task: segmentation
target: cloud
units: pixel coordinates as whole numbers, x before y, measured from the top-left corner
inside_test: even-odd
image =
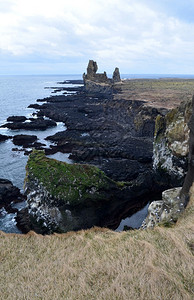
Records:
[[[53,1],[47,0],[2,0],[0,4],[0,58],[4,58],[4,62],[10,66],[10,61],[25,64],[39,64],[39,73],[41,63],[44,70],[46,63],[55,65],[53,70],[57,70],[60,63],[64,63],[68,68],[69,72],[74,72],[76,63],[79,72],[85,71],[80,69],[90,59],[94,59],[110,73],[117,64],[123,73],[160,73],[173,72],[185,73],[194,72],[194,65],[192,49],[194,49],[194,41],[190,38],[194,28],[194,22],[186,19],[186,3],[184,7],[183,1],[176,1],[176,13],[169,1],[135,0],[126,1],[122,0],[84,0],[80,1],[76,0],[57,0]]]

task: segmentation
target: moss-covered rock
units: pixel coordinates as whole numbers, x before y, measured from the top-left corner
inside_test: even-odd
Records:
[[[29,189],[29,186],[33,180],[38,180],[39,184],[43,186],[47,191],[50,196],[54,199],[60,199],[60,202],[66,204],[76,205],[86,201],[91,201],[106,200],[107,197],[106,192],[107,191],[114,187],[116,187],[116,183],[110,179],[100,170],[94,166],[83,164],[67,164],[67,163],[48,158],[45,156],[44,151],[39,151],[35,150],[29,157],[26,168],[27,174],[26,172],[25,187]]]
[[[109,178],[100,170],[95,166],[80,164],[70,164],[52,159],[46,157],[43,151],[34,150],[29,157],[26,168],[25,188],[25,192],[27,196],[28,210],[31,220],[35,228],[39,227],[39,232],[44,233],[49,233],[55,231],[62,232],[90,227],[97,223],[104,213],[101,208],[106,206],[109,202],[111,203],[115,201],[115,194],[120,190],[124,188],[124,185],[115,182]]]

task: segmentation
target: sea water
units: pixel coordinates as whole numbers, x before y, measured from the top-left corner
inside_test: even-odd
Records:
[[[37,110],[27,107],[31,104],[36,103],[36,100],[51,96],[53,91],[53,90],[44,87],[65,87],[61,84],[57,84],[57,82],[62,82],[65,80],[74,80],[81,79],[81,75],[59,75],[53,76],[46,75],[48,76],[0,76],[0,125],[4,124],[9,116],[21,116],[32,117],[32,115]],[[27,162],[28,156],[25,156],[23,151],[12,151],[12,148],[16,147],[10,139],[4,142],[0,142],[0,178],[4,178],[9,180],[23,192],[23,186],[25,175],[25,166]],[[62,131],[66,129],[65,124],[58,122],[56,127],[49,128],[43,131],[39,130],[12,130],[4,128],[0,128],[0,134],[11,136],[18,134],[22,134],[37,135],[39,141],[49,146],[49,142],[44,140],[47,136],[52,135],[59,131]],[[7,232],[13,232],[18,233],[21,232],[17,229],[15,219],[16,214],[8,214],[4,209],[0,209],[0,230]],[[62,161],[71,162],[68,157],[68,154],[57,153],[49,156],[58,159]],[[73,85],[65,85],[66,87]]]

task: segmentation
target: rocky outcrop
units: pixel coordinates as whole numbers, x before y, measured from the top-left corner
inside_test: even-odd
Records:
[[[0,142],[6,141],[7,140],[13,137],[5,135],[0,134]]]
[[[12,122],[6,123],[3,125],[1,125],[1,128],[8,128],[13,130],[17,129],[34,130],[45,130],[50,127],[56,126],[57,125],[55,121],[41,118],[32,118],[26,119],[24,116],[23,120],[22,117],[19,117],[19,119],[16,117],[10,117],[9,120],[12,120]],[[22,119],[22,121],[20,120]]]
[[[188,124],[189,130],[190,128],[189,141],[189,147],[188,166],[188,170],[184,183],[181,193],[181,197],[184,199],[185,203],[186,204],[187,204],[189,197],[189,191],[194,181],[194,97],[193,95],[192,102],[192,115]]]
[[[32,146],[33,143],[37,140],[37,136],[35,135],[26,135],[20,134],[22,135],[15,135],[13,138],[13,142],[14,144],[19,146],[28,147]]]
[[[13,212],[13,208],[11,206],[12,203],[16,203],[19,202],[24,201],[24,196],[21,194],[19,189],[12,184],[12,182],[6,179],[4,179],[0,178],[0,208],[4,207],[8,212]]]
[[[39,225],[39,231],[43,233],[47,232],[48,233],[55,231],[60,232],[65,232],[69,230],[73,230],[90,227],[94,225],[101,218],[101,214],[107,214],[107,210],[103,211],[102,207],[113,200],[115,197],[115,191],[119,190],[119,185],[107,177],[106,177],[104,173],[97,168],[93,166],[74,164],[76,165],[69,165],[65,163],[51,159],[46,158],[43,151],[34,151],[30,156],[26,167],[25,192],[27,196],[28,213],[32,224],[36,229]]]
[[[85,84],[87,80],[90,80],[97,83],[109,83],[109,80],[107,76],[106,72],[102,73],[96,73],[98,69],[97,63],[94,61],[93,60],[89,60],[88,66],[87,69],[87,74],[84,73],[83,76],[84,82]]]
[[[27,196],[27,208],[19,213],[17,218],[19,226],[24,233],[31,229],[39,233],[66,232],[72,230],[76,230],[89,228],[93,226],[100,226],[112,228],[117,228],[123,215],[131,209],[134,212],[137,208],[139,202],[143,204],[142,197],[149,193],[149,188],[152,183],[152,178],[148,172],[146,176],[146,181],[143,175],[131,182],[117,182],[112,180],[96,167],[84,164],[75,164],[71,165],[52,159],[47,158],[42,151],[34,151],[30,156],[26,168],[25,193]]]
[[[113,78],[113,83],[116,83],[121,81],[121,79],[119,69],[120,68],[116,67],[113,73],[113,77],[112,80]]]
[[[120,69],[116,68],[113,74],[113,78],[111,79],[108,78],[106,72],[102,73],[97,73],[98,67],[96,62],[90,59],[88,65],[87,70],[87,74],[83,74],[84,85],[86,92],[94,94],[112,94],[113,84],[121,81],[120,76],[119,70]]]
[[[155,135],[154,139],[153,162],[154,169],[158,172],[162,174],[162,176],[168,176],[170,182],[176,182],[182,185],[183,180],[187,170],[187,162],[189,150],[189,131],[188,122],[191,116],[192,112],[192,108],[191,101],[181,103],[179,107],[170,111],[165,117],[158,115],[156,119]]]
[[[24,122],[28,119],[24,116],[11,116],[7,118],[7,122]]]
[[[165,119],[158,116],[156,124],[155,147],[155,160],[157,155],[161,159],[166,159],[160,167],[168,167],[165,171],[174,176],[178,174],[179,177],[184,174],[185,170],[177,167],[175,164],[173,167],[173,155],[181,160],[188,155],[188,171],[184,181],[183,187],[175,188],[167,190],[162,193],[162,200],[158,201],[153,201],[149,206],[147,219],[142,223],[142,228],[152,227],[159,223],[163,222],[163,225],[170,226],[175,222],[180,214],[186,206],[189,200],[189,193],[194,181],[194,97],[193,95],[192,102],[182,103],[180,107],[175,110],[173,110],[167,115]],[[159,147],[159,141],[163,143],[163,147],[168,147],[162,152],[163,156],[159,153],[157,153],[158,149],[161,151]]]
[[[184,208],[184,203],[181,201],[180,194],[182,188],[180,186],[179,188],[175,188],[167,190],[165,190],[162,194],[162,200],[153,201],[149,206],[148,209],[148,215],[147,217],[142,224],[142,228],[144,229],[146,228],[153,227],[158,224],[162,222],[163,222],[164,225],[169,226],[176,222],[180,213]]]

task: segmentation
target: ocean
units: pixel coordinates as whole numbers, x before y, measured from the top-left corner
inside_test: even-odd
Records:
[[[51,96],[53,90],[44,87],[59,87],[64,85],[57,84],[57,82],[61,82],[65,80],[73,80],[82,79],[81,75],[36,75],[28,76],[0,76],[0,105],[1,109],[0,118],[0,125],[4,124],[9,116],[18,115],[29,117],[36,111],[33,109],[29,109],[28,105],[36,103],[36,100]],[[0,143],[0,178],[10,179],[14,185],[23,191],[23,185],[25,174],[25,167],[28,157],[21,152],[11,151],[15,147],[11,140]],[[11,130],[4,128],[0,128],[0,134],[8,135],[25,134],[34,134],[38,136],[39,140],[45,143],[44,138],[66,128],[64,124],[59,122],[56,127],[47,129],[48,130],[42,131]],[[7,232],[20,232],[15,225],[15,214],[7,214],[3,208],[0,212],[0,230]],[[170,77],[175,78],[186,78],[184,79],[194,78],[194,75],[184,75],[162,74],[149,75],[141,74],[124,74],[121,78],[129,78],[133,79],[138,78],[146,78],[151,79],[166,78]],[[68,155],[67,155],[58,153],[50,157],[69,162]],[[139,212],[137,216],[139,224],[147,213],[147,205],[146,208]],[[130,220],[128,220],[128,226],[130,226]],[[118,230],[122,230],[121,225]],[[132,221],[134,224],[134,216]],[[125,225],[125,221],[121,224]]]
[[[17,115],[29,117],[37,110],[28,108],[29,105],[36,103],[36,100],[51,96],[53,90],[44,87],[58,87],[63,86],[57,83],[68,79],[72,80],[81,79],[81,75],[48,75],[44,76],[0,76],[0,105],[1,109],[0,118],[0,125],[4,124],[9,116]],[[25,175],[25,167],[28,157],[23,154],[23,152],[13,151],[12,150],[15,146],[10,139],[0,143],[0,178],[4,178],[9,180],[23,192],[23,186]],[[4,128],[0,128],[0,134],[6,135],[27,134],[36,134],[40,141],[46,144],[50,144],[43,139],[50,135],[52,135],[59,131],[65,130],[65,125],[59,121],[56,127],[50,128],[44,131],[36,130],[37,131],[23,130],[12,130]],[[20,233],[15,224],[15,214],[8,214],[4,209],[0,209],[0,230],[7,232],[11,232]],[[49,156],[63,161],[70,162],[67,154],[57,153],[56,154]]]

